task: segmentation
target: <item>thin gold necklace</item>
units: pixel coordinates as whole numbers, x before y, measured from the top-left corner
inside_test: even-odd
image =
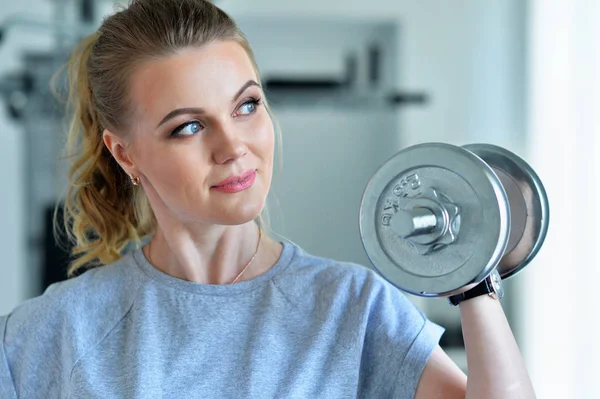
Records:
[[[258,226],[259,236],[256,248],[254,254],[242,270],[235,278],[230,284],[234,284],[244,273],[255,258],[258,252],[262,236],[262,229]]]
[[[262,235],[262,230],[259,226],[258,228],[259,236],[255,252],[251,258],[241,271],[229,284],[233,284],[243,275],[255,258],[258,252],[260,246]],[[151,247],[152,239],[148,244],[148,259],[149,263],[152,263],[151,256]]]

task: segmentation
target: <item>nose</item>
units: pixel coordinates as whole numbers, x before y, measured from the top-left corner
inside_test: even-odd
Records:
[[[221,164],[232,162],[241,158],[248,152],[248,147],[244,140],[244,134],[233,126],[222,126],[214,130],[215,139],[213,153],[213,158],[216,163]]]

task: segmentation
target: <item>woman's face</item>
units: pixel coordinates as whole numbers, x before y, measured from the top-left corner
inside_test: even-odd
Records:
[[[163,59],[148,62],[138,67],[132,76],[131,93],[134,109],[132,142],[127,151],[135,171],[142,176],[142,183],[155,212],[176,218],[185,223],[212,223],[228,225],[245,223],[257,217],[263,208],[271,184],[274,144],[273,124],[263,104],[263,93],[258,84],[256,73],[248,56],[241,46],[231,41],[220,41],[198,48],[190,48]]]

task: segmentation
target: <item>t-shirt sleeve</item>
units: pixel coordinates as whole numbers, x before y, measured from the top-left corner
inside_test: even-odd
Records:
[[[8,316],[0,316],[0,398],[13,399],[17,399],[15,388],[12,379],[10,369],[8,363],[7,357],[4,348],[5,334]]]
[[[413,399],[423,370],[444,331],[442,327],[430,321],[407,297],[408,296],[379,276],[375,279],[370,303],[361,362],[361,398],[400,398]]]

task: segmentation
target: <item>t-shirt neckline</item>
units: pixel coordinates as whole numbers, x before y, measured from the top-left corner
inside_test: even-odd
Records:
[[[258,288],[268,282],[278,274],[284,271],[290,264],[295,253],[295,248],[294,244],[286,240],[279,241],[283,246],[281,254],[276,263],[268,270],[264,273],[249,280],[242,281],[234,284],[201,284],[181,279],[170,275],[158,269],[151,264],[149,262],[141,248],[136,249],[132,254],[134,260],[136,264],[142,271],[146,275],[157,282],[175,289],[192,293],[206,295],[223,296],[234,295],[250,291]]]

